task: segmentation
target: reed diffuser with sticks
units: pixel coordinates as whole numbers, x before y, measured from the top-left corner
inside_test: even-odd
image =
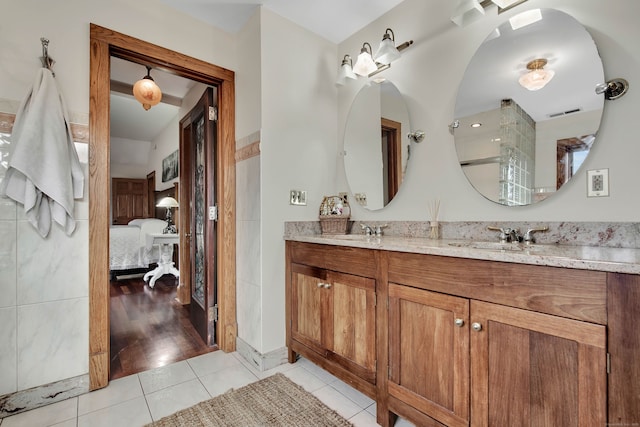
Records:
[[[430,225],[429,230],[429,239],[440,239],[440,229],[438,219],[440,204],[440,199],[435,200],[430,202],[428,207],[429,213],[431,219],[429,225]]]

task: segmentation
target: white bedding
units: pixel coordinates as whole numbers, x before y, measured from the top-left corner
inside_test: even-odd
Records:
[[[131,221],[129,225],[113,226],[110,229],[110,271],[126,270],[140,268],[148,268],[149,264],[158,262],[160,258],[159,247],[154,245],[149,249],[146,248],[146,238],[147,234],[154,234],[161,233],[166,226],[166,221],[152,218],[140,219]]]

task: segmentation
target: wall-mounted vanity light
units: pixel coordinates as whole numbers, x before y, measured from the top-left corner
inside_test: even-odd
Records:
[[[528,0],[459,0],[458,3],[450,20],[459,26],[464,26],[476,20],[485,15],[485,8],[494,4],[498,7],[498,13],[501,13],[518,5]]]
[[[149,110],[153,106],[157,105],[162,100],[162,92],[150,75],[150,67],[146,66],[147,70],[147,75],[135,83],[133,87],[133,93],[135,97],[142,105],[145,110]]]
[[[357,75],[353,72],[352,65],[352,60],[349,54],[346,54],[343,59],[338,76],[337,85],[344,85],[347,81],[347,79],[357,79]]]
[[[377,70],[377,67],[372,57],[372,52],[371,45],[367,42],[365,42],[362,47],[361,52],[358,56],[356,63],[353,68],[353,72],[358,75],[366,77],[371,73]]]
[[[374,54],[375,62],[378,63],[388,65],[393,61],[401,57],[400,51],[396,48],[395,43],[395,37],[391,28],[387,28],[384,35],[379,47],[375,55]]]
[[[555,74],[554,70],[544,69],[544,67],[547,63],[547,60],[543,58],[539,58],[531,61],[526,65],[528,72],[520,77],[519,80],[520,85],[530,91],[535,91],[541,89],[548,84]]]
[[[367,42],[363,43],[362,49],[356,61],[355,65],[352,66],[351,56],[345,55],[342,61],[337,81],[337,85],[344,85],[349,78],[354,79],[358,75],[364,77],[371,77],[389,68],[392,62],[400,57],[403,50],[413,44],[413,39],[396,46],[394,32],[389,28],[387,28],[378,49],[373,56],[371,45]]]

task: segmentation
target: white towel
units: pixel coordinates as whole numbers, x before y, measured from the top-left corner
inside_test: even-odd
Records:
[[[43,68],[37,74],[34,84],[18,109],[11,136],[9,167],[0,185],[0,195],[7,196],[24,205],[25,215],[43,238],[49,234],[52,219],[63,227],[67,235],[71,235],[75,229],[74,208],[74,199],[82,198],[84,190],[84,176],[73,141],[64,100],[58,90],[56,82],[50,70]]]

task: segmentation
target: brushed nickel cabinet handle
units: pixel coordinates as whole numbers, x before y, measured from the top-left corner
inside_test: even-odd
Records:
[[[465,324],[464,319],[458,318],[454,321],[455,326],[460,327],[461,327]]]
[[[482,326],[481,323],[475,322],[473,323],[472,324],[472,329],[477,332],[481,331],[482,330]]]

